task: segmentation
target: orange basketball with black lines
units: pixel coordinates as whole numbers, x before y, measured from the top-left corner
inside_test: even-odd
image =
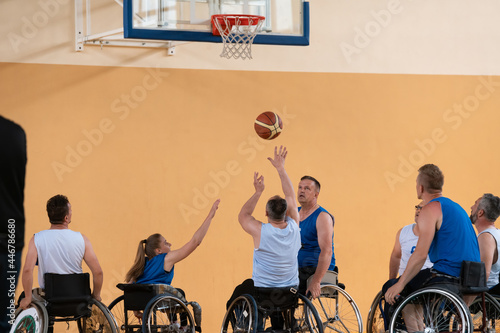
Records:
[[[281,119],[275,112],[268,111],[261,114],[256,118],[254,126],[256,133],[262,138],[267,140],[271,140],[277,138],[281,133],[283,128],[283,124]]]

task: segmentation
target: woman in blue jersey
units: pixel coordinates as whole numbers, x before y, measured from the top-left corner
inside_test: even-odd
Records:
[[[171,285],[174,274],[174,265],[187,257],[200,245],[208,230],[219,204],[220,198],[214,202],[208,215],[205,220],[190,240],[183,246],[176,250],[171,250],[171,244],[160,234],[153,234],[146,239],[140,241],[134,263],[126,275],[126,279],[127,283],[153,284],[164,284]]]
[[[149,284],[163,284],[170,285],[174,276],[174,265],[187,257],[200,245],[208,230],[219,204],[220,198],[214,202],[210,211],[205,220],[190,240],[183,246],[176,250],[172,250],[171,245],[162,235],[158,233],[151,235],[146,239],[139,242],[137,253],[134,263],[126,275],[126,279],[127,283]],[[185,314],[181,314],[179,327],[184,328],[187,324],[187,319]],[[134,310],[134,314],[138,319],[142,319],[142,312]],[[181,294],[185,297],[185,293],[182,289],[176,288]]]

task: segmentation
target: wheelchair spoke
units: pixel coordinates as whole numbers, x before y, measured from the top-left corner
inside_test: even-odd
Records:
[[[234,299],[225,315],[221,331],[223,333],[255,333],[257,327],[256,323],[257,319],[257,308],[253,299],[248,295],[244,295]]]
[[[144,319],[148,332],[172,332],[183,333],[185,332],[194,333],[194,325],[192,316],[185,304],[180,300],[174,297],[168,296],[160,296],[156,299],[152,300],[145,310]]]
[[[91,316],[87,317],[80,318],[78,321],[78,325],[80,329],[83,333],[113,333],[117,331],[115,326],[114,319],[110,316],[108,311],[106,307],[99,303],[92,303],[91,306]]]
[[[461,298],[445,290],[429,288],[431,289],[423,289],[412,294],[398,306],[391,320],[390,331],[394,332],[409,331],[407,332],[424,331],[427,333],[448,332],[460,332],[464,333],[469,332],[470,326],[470,316],[466,307]]]
[[[362,333],[362,320],[357,306],[349,295],[340,288],[334,285],[322,285],[321,296],[311,301],[317,309],[323,325],[325,332],[352,333]]]

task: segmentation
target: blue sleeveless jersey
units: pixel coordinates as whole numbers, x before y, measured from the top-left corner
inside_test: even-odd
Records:
[[[301,236],[301,243],[302,245],[298,255],[298,263],[299,267],[317,267],[320,251],[316,226],[316,222],[318,217],[321,212],[325,212],[331,216],[333,221],[333,216],[327,210],[320,206],[320,207],[299,224]],[[332,239],[332,256],[331,263],[328,270],[333,270],[335,266],[335,260],[333,238]],[[301,207],[299,207],[300,212]]]
[[[468,261],[481,262],[480,257],[479,248],[476,235],[468,215],[462,207],[448,198],[440,197],[430,201],[438,201],[441,205],[443,220],[440,228],[435,234],[429,250],[429,258],[434,264],[433,268],[438,271],[452,276],[459,277],[460,275],[462,261],[466,260]]]
[[[155,256],[151,259],[146,258],[146,262],[144,270],[142,275],[137,279],[136,283],[141,284],[165,284],[170,285],[173,279],[174,273],[174,268],[173,266],[170,272],[165,272],[164,267],[164,260],[167,253],[166,253]]]

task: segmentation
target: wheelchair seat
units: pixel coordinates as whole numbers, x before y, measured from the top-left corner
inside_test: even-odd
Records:
[[[161,294],[165,294],[173,296],[181,300],[182,302],[187,303],[185,298],[178,290],[173,287],[169,285],[161,284],[118,284],[116,287],[124,292],[124,305],[127,310],[141,311],[145,309],[150,300],[156,296]]]
[[[136,333],[141,332],[145,333],[158,332],[177,332],[184,331],[192,333],[196,331],[201,332],[201,308],[197,302],[188,302],[179,290],[169,285],[161,284],[128,284],[122,283],[115,286],[124,292],[109,305],[109,309],[115,316],[122,331]],[[139,321],[130,311],[137,311],[142,312],[142,317]],[[188,306],[192,307],[193,315],[189,309]]]
[[[89,316],[90,312],[89,303],[92,299],[90,287],[90,277],[88,273],[78,274],[61,274],[47,273],[43,276],[45,281],[44,298],[47,303],[46,308],[49,316],[66,317],[72,316],[76,317],[81,316]]]
[[[259,309],[264,310],[270,312],[279,312],[287,309],[296,308],[298,303],[298,294],[296,289],[291,287],[273,288],[255,287],[255,300],[257,304]]]
[[[460,281],[460,292],[465,295],[470,294],[474,294],[483,293],[489,291],[489,289],[487,286],[487,282],[485,266],[484,262],[479,262],[463,261],[462,263]]]

